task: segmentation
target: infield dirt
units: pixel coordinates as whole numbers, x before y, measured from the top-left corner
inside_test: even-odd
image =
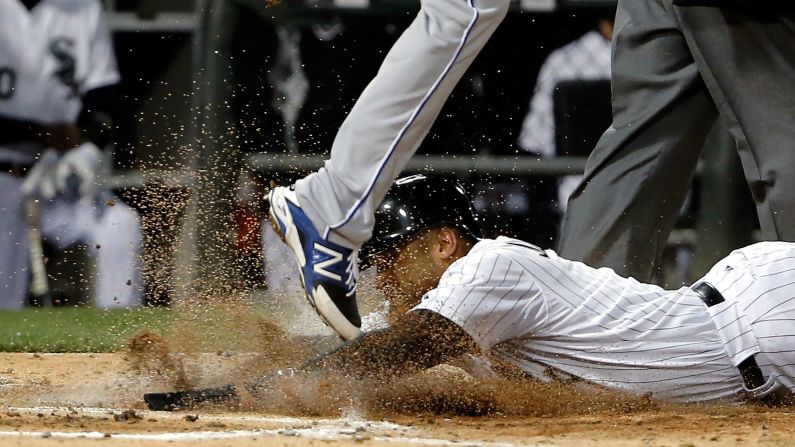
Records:
[[[251,355],[220,353],[171,356],[171,364],[162,364],[162,350],[155,361],[146,362],[130,352],[106,354],[0,354],[0,445],[84,445],[95,442],[110,446],[178,444],[212,446],[280,445],[289,446],[318,445],[490,445],[703,446],[786,446],[795,444],[795,415],[788,408],[772,409],[756,406],[712,405],[668,406],[645,399],[574,392],[571,388],[534,386],[511,382],[480,384],[452,369],[440,369],[382,389],[358,408],[351,406],[307,408],[301,404],[281,413],[274,413],[266,402],[255,408],[207,408],[185,412],[161,413],[146,411],[140,397],[146,391],[167,389],[182,380],[200,386],[216,384],[233,375],[233,371],[252,361]],[[466,416],[478,405],[490,405],[489,413],[481,416]],[[394,405],[398,396],[412,404]],[[512,404],[507,400],[512,394],[517,398]]]

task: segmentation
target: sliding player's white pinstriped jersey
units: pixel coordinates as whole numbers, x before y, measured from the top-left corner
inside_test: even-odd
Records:
[[[699,401],[747,396],[737,364],[753,353],[768,383],[756,390],[758,396],[782,385],[793,389],[795,329],[795,244],[776,242],[760,243],[736,251],[720,262],[702,280],[710,283],[725,296],[726,302],[708,309],[697,293],[687,287],[671,291],[616,275],[611,268],[597,269],[558,257],[554,250],[543,251],[523,241],[502,237],[478,242],[466,256],[454,262],[444,274],[437,288],[428,292],[416,309],[432,310],[459,325],[483,348],[515,365],[534,377],[547,381],[555,377],[576,377],[609,387],[637,393],[651,392],[655,397],[681,401]]]

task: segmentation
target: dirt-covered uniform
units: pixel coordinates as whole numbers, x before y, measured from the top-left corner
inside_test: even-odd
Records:
[[[502,237],[479,241],[467,255],[453,263],[443,275],[437,287],[426,294],[414,310],[425,309],[440,314],[463,328],[480,347],[497,355],[533,376],[547,381],[555,377],[577,377],[612,388],[638,393],[651,392],[657,398],[691,402],[750,396],[762,396],[781,388],[795,389],[795,304],[795,281],[792,274],[795,244],[779,242],[760,243],[732,252],[692,287],[669,290],[620,276],[608,268],[597,269],[561,258],[553,250],[544,251],[518,240]],[[757,363],[761,378],[750,391],[740,372],[749,357]],[[711,285],[726,301],[707,303],[700,289],[701,284]]]

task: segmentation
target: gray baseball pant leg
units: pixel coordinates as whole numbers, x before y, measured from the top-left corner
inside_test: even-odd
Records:
[[[366,88],[339,129],[332,147],[330,158],[319,171],[297,182],[295,186],[299,202],[318,230],[333,242],[356,249],[370,237],[374,220],[373,214],[394,180],[420,145],[450,93],[505,16],[509,5],[509,0],[422,0],[419,14],[390,50],[375,77]]]
[[[747,180],[751,186],[765,238],[788,240],[795,238],[795,179],[795,128],[791,124],[795,115],[795,31],[792,14],[762,15],[708,7],[674,8],[669,0],[638,1],[619,1],[614,48],[613,83],[614,123],[596,147],[587,166],[586,178],[572,197],[564,222],[561,255],[599,266],[610,266],[625,275],[648,281],[658,255],[669,236],[702,149],[704,139],[713,122],[715,105],[736,140]],[[675,78],[689,85],[690,93],[683,95],[666,83]]]
[[[736,143],[746,177],[755,201],[763,238],[767,240],[795,241],[795,10],[764,13],[713,8],[674,8],[682,30],[694,59],[710,93]]]
[[[631,276],[643,281],[650,279],[655,259],[666,242],[691,183],[691,179],[708,133],[717,118],[717,113],[669,5],[659,0],[619,0],[614,30],[612,64],[613,123],[601,137],[588,161],[583,179],[570,198],[562,227],[559,251],[563,257],[583,261],[595,267],[610,266],[623,276]]]

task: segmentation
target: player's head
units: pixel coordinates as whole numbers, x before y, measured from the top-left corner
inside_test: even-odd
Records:
[[[363,269],[372,264],[376,265],[378,286],[388,295],[419,296],[437,284],[441,275],[452,262],[464,255],[482,235],[478,220],[473,212],[471,204],[463,188],[458,182],[437,175],[415,175],[398,179],[390,189],[375,213],[375,225],[371,239],[359,250]]]
[[[360,251],[360,260],[363,268],[368,267],[373,256],[398,247],[404,242],[421,232],[430,228],[446,226],[457,229],[463,237],[469,238],[473,241],[482,238],[482,231],[465,190],[458,182],[439,175],[425,174],[417,174],[398,179],[388,191],[384,199],[375,212],[375,224],[371,238],[366,242]]]

